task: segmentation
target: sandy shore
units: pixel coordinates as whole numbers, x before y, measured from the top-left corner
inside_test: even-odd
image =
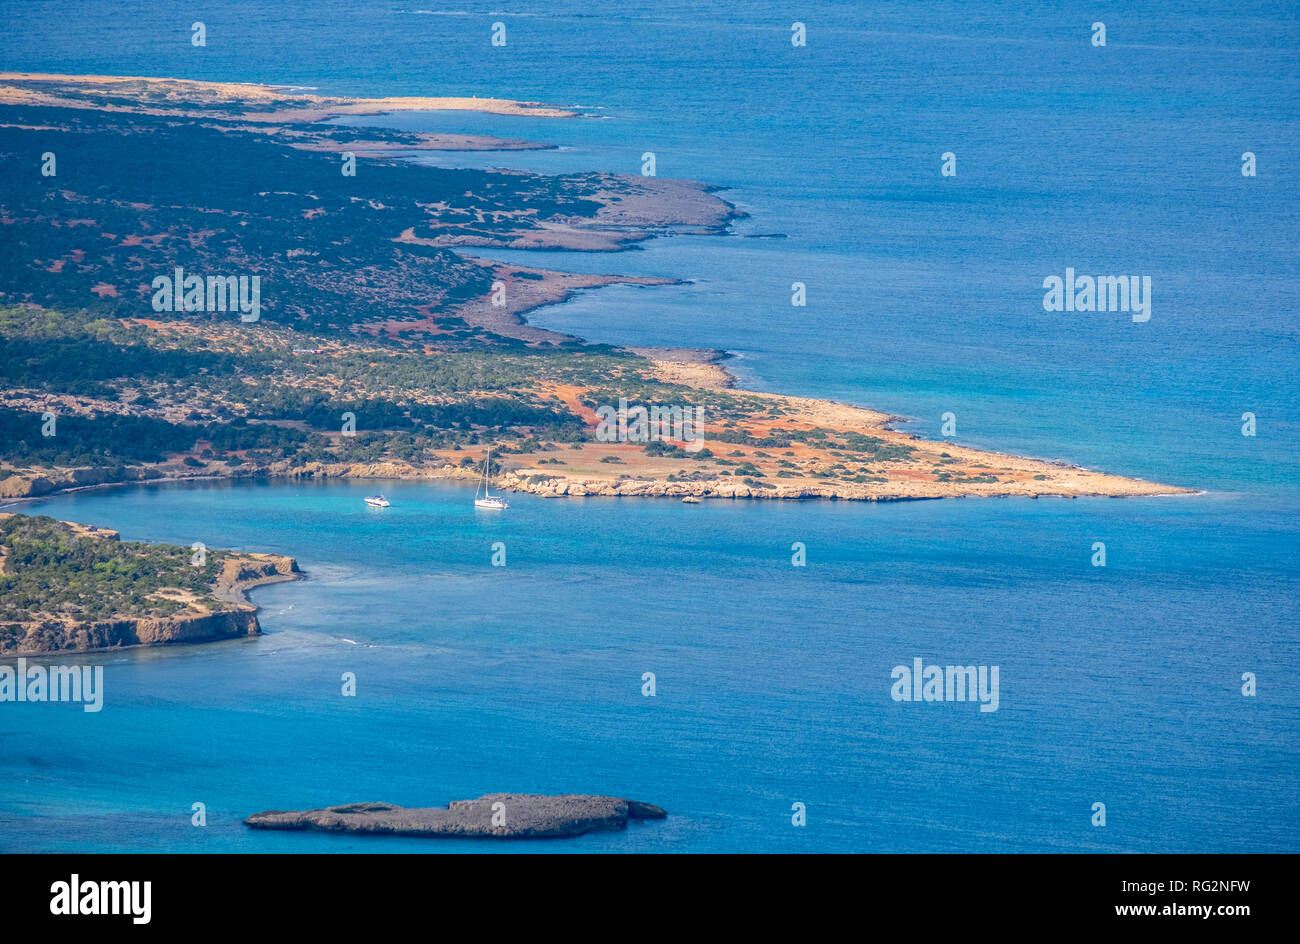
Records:
[[[485,135],[408,132],[403,143],[384,140],[382,134],[357,127],[354,140],[342,141],[311,128],[324,123],[336,117],[390,114],[411,111],[472,111],[498,115],[555,118],[576,117],[579,113],[535,103],[505,99],[445,96],[390,97],[374,99],[316,95],[294,87],[167,78],[0,72],[0,104],[65,108],[221,120],[226,125],[271,134],[291,146],[305,150],[375,154],[444,150],[470,151],[552,150],[551,145]]]
[[[268,110],[243,112],[239,117],[252,121],[277,122],[289,121],[310,122],[342,115],[370,115],[404,111],[431,111],[454,110],[506,115],[561,118],[576,117],[578,112],[546,106],[539,103],[506,99],[445,96],[388,97],[371,99],[316,95],[293,87],[242,83],[215,82],[166,77],[75,75],[2,71],[0,82],[41,83],[71,87],[84,86],[109,94],[129,92],[138,96],[142,88],[157,99],[191,103],[238,102]],[[21,98],[22,89],[0,89],[0,102],[17,103],[9,97]],[[104,107],[82,102],[71,107]]]
[[[723,364],[729,355],[724,351],[686,348],[630,347],[630,351],[647,359],[652,365],[651,375],[668,384],[677,384],[702,390],[728,390],[736,387],[739,381]]]

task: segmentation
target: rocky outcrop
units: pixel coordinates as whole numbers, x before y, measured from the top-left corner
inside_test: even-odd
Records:
[[[245,553],[230,556],[224,561],[223,566],[216,579],[218,587],[240,590],[263,584],[296,578],[301,572],[294,558],[281,555]]]
[[[615,797],[588,795],[538,795],[499,793],[485,795],[473,800],[452,801],[446,808],[407,808],[379,802],[360,803],[296,812],[269,811],[249,816],[244,823],[251,828],[300,831],[308,830],[369,835],[392,835],[435,838],[558,838],[578,836],[589,832],[626,830],[629,820],[664,819],[667,812],[653,805]]]
[[[125,481],[135,477],[122,467],[86,467],[70,469],[12,470],[0,482],[0,498],[30,498],[42,496],[60,490]]]
[[[748,484],[738,479],[721,478],[704,482],[671,482],[658,479],[572,479],[560,476],[543,478],[531,470],[523,473],[507,472],[500,477],[498,485],[502,490],[526,492],[545,497],[641,497],[757,499],[870,498],[870,494],[864,489],[857,490],[840,486],[820,487],[782,484],[769,487]]]
[[[302,574],[294,558],[279,555],[263,554],[239,554],[227,558],[213,585],[213,593],[218,599],[235,607],[253,612],[256,608],[247,600],[246,591],[257,586],[296,579]]]

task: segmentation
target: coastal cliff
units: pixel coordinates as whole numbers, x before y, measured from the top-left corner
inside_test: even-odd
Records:
[[[25,634],[18,640],[16,650],[5,649],[5,654],[20,655],[56,652],[76,652],[127,647],[206,642],[261,634],[260,626],[253,609],[239,609],[199,615],[158,618],[132,618],[105,621],[49,620],[26,624]]]

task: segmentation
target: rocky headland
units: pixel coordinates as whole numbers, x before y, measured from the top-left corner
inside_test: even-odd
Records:
[[[115,530],[0,513],[4,541],[0,541],[0,589],[18,599],[15,612],[0,620],[0,655],[8,656],[206,642],[259,635],[262,629],[245,592],[254,587],[298,578],[302,575],[294,558],[278,555],[211,551],[213,563],[195,567],[192,549],[121,541]],[[87,576],[100,573],[87,560],[107,565],[105,573],[135,566],[149,588],[142,600],[117,594],[108,577]],[[94,594],[102,605],[90,610],[82,598]],[[44,559],[39,566],[27,564],[35,547]],[[85,581],[103,580],[106,589],[98,592]]]

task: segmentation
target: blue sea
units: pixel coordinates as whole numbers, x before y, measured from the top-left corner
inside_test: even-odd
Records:
[[[862,404],[908,417],[908,430],[938,438],[943,413],[955,414],[957,441],[1196,488],[1200,495],[1150,499],[968,500],[884,504],[512,499],[506,515],[476,513],[463,487],[409,483],[209,483],[79,492],[20,509],[120,529],[124,537],[292,554],[308,579],[254,590],[266,636],[238,642],[87,657],[105,665],[106,708],[93,715],[71,705],[0,705],[0,851],[1029,851],[1180,852],[1294,851],[1300,839],[1300,461],[1297,457],[1300,25],[1293,3],[806,3],[461,3],[451,12],[413,2],[252,4],[217,0],[184,15],[149,2],[6,2],[0,66],[11,70],[168,76],[312,86],[329,95],[493,95],[576,107],[589,117],[562,120],[441,112],[348,120],[400,128],[483,133],[555,144],[549,151],[422,154],[440,165],[640,173],[643,152],[655,153],[658,175],[707,180],[749,215],[724,236],[665,235],[626,253],[474,253],[573,271],[685,278],[683,286],[605,288],[531,314],[530,321],[602,342],[724,348],[746,386]],[[250,812],[373,800],[424,806],[496,791],[612,793],[665,806],[669,820],[567,841],[482,844],[249,832],[240,822]],[[894,702],[891,669],[911,662],[999,666],[1000,704]],[[1044,277],[1078,273],[1152,277],[1152,315],[1043,311]],[[379,487],[394,501],[380,512],[360,500]],[[206,23],[207,47],[189,45],[193,20]],[[793,20],[806,23],[807,46],[790,45]],[[807,307],[791,306],[791,283],[806,284]],[[957,177],[939,175],[943,153],[955,154]],[[207,827],[190,825],[195,802],[207,804]],[[341,695],[342,673],[356,673],[356,697]],[[506,24],[507,45],[491,46],[492,23]],[[1107,46],[1091,45],[1095,21],[1106,23]],[[1257,177],[1241,175],[1245,151],[1256,155]],[[1096,541],[1106,543],[1107,566],[1091,566]],[[505,544],[506,567],[491,566],[493,543]],[[807,826],[791,825],[793,804],[805,804]]]

